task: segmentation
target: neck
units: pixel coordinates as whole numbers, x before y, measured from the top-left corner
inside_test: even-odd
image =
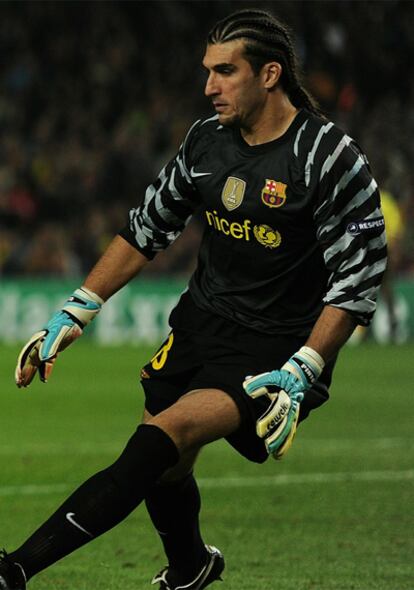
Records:
[[[257,119],[249,125],[241,126],[241,134],[244,140],[251,146],[266,143],[279,138],[286,132],[298,113],[298,109],[292,104],[287,96],[283,93],[267,103]]]

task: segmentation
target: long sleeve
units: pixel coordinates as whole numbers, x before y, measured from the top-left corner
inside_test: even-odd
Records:
[[[176,239],[184,229],[192,214],[199,204],[199,199],[191,177],[191,170],[188,158],[191,142],[197,129],[199,122],[196,122],[188,133],[176,156],[163,168],[155,182],[148,186],[143,202],[138,207],[129,210],[129,224],[119,233],[150,260],[159,252],[164,249]]]
[[[314,158],[309,158],[307,170],[309,181],[318,185],[318,197],[314,215],[317,231],[317,238],[322,247],[325,264],[330,273],[327,290],[323,303],[345,309],[355,316],[359,323],[367,325],[375,311],[377,295],[386,266],[386,240],[384,223],[377,184],[370,171],[366,158],[357,145],[350,137],[341,133],[331,124],[327,124],[316,139],[314,147]]]

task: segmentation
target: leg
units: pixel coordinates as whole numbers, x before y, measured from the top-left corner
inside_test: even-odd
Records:
[[[227,435],[237,428],[240,421],[239,412],[235,403],[221,390],[199,390],[183,397],[175,404],[137,429],[119,458],[114,464],[91,478],[73,493],[53,515],[16,551],[9,556],[12,561],[22,566],[28,578],[65,556],[122,521],[133,509],[137,507],[164,473],[178,462],[179,456],[197,449],[204,444]]]
[[[170,410],[158,420],[164,425],[169,424],[176,437],[177,442],[181,439],[184,449],[189,445],[189,450],[182,452],[180,462],[166,473],[161,480],[146,497],[146,504],[153,523],[160,535],[168,560],[169,566],[153,579],[153,583],[159,582],[162,589],[167,588],[204,588],[219,577],[224,567],[223,557],[217,549],[205,545],[200,534],[199,524],[200,496],[196,482],[191,472],[199,450],[193,443],[187,431],[195,431],[195,425],[199,424],[198,414],[199,398],[197,394],[206,395],[207,391],[192,392],[183,397],[180,403],[175,404],[177,412],[186,416],[189,424],[181,424],[181,429],[176,429],[175,421]],[[227,428],[237,428],[240,421],[239,412],[237,408],[233,416],[235,404],[227,395],[218,390],[209,390],[209,403],[216,418],[216,426],[222,428],[217,422],[223,420],[222,427]],[[200,429],[199,435],[204,443],[204,437],[212,435],[211,430]],[[149,423],[157,419],[146,412],[144,419]],[[204,416],[208,415],[207,405],[203,404]],[[220,420],[217,413],[220,408],[222,410]]]
[[[127,517],[141,502],[148,491],[168,468],[178,461],[179,455],[176,447],[170,437],[157,427],[142,424],[130,439],[121,455],[112,465],[96,474],[83,483],[58,509],[50,518],[39,527],[19,549],[9,555],[9,559],[22,567],[27,580],[37,573],[110,529]]]
[[[207,560],[207,551],[200,532],[199,521],[199,516],[201,501],[197,484],[192,472],[200,449],[194,449],[182,454],[178,463],[164,474],[159,482],[149,493],[145,499],[147,509],[153,524],[158,533],[168,560],[169,571],[176,570],[186,579],[192,580]],[[143,422],[147,423],[153,417],[145,410]]]
[[[240,412],[234,400],[226,393],[219,389],[200,389],[189,392],[181,398],[173,405],[150,419],[147,423],[157,426],[167,434],[173,440],[180,452],[180,456],[184,452],[193,451],[208,443],[227,436],[238,429],[241,422]]]

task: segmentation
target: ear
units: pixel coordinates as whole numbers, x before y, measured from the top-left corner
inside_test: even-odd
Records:
[[[276,62],[269,62],[263,66],[262,75],[263,73],[264,87],[270,90],[276,86],[280,79],[282,72],[282,67],[280,63]]]

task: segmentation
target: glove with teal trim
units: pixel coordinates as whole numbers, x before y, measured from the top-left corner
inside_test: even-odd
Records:
[[[41,381],[46,382],[51,372],[58,353],[62,351],[83,333],[83,328],[92,321],[99,312],[104,302],[98,295],[85,287],[80,287],[69,297],[61,311],[55,313],[43,329],[35,333],[25,345],[19,355],[15,372],[15,380],[18,387],[28,387],[38,370]]]
[[[271,402],[265,413],[257,420],[256,429],[258,436],[264,439],[267,451],[277,459],[281,459],[291,446],[295,435],[299,416],[300,405],[305,393],[319,377],[325,365],[324,361],[320,355],[310,347],[304,346],[287,361],[280,370],[276,370],[251,377],[247,377],[243,384],[246,393],[253,398],[266,395],[270,398]]]

